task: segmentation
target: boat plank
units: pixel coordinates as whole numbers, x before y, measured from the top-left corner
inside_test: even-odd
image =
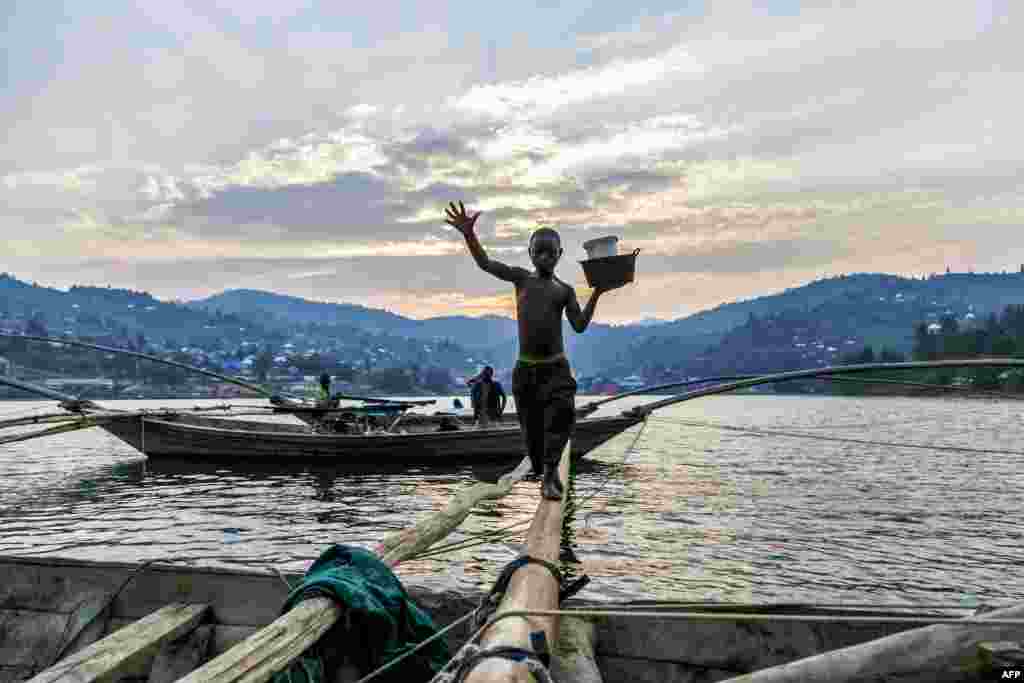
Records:
[[[362,462],[448,461],[461,458],[484,459],[518,459],[524,454],[519,426],[506,423],[492,429],[465,429],[453,432],[425,432],[410,434],[351,435],[302,433],[251,427],[255,423],[231,425],[230,421],[180,414],[171,418],[147,417],[141,420],[119,420],[104,422],[101,427],[150,457],[201,458],[225,458],[240,462],[283,461],[292,460]],[[577,422],[573,440],[573,457],[580,457],[640,421],[638,417],[616,416],[582,419]]]
[[[183,677],[207,660],[214,629],[213,625],[203,625],[180,638],[166,643],[161,647],[154,660],[147,683],[172,683]]]
[[[171,604],[126,627],[121,629],[66,658],[32,678],[32,683],[49,683],[59,681],[67,683],[86,683],[110,677],[114,678],[119,671],[136,663],[164,642],[177,638],[195,628],[208,612],[208,605]]]
[[[121,588],[111,607],[111,615],[116,618],[139,619],[169,603],[180,602],[210,604],[215,620],[222,624],[260,626],[276,619],[288,590],[277,574],[248,572],[210,568],[175,567],[153,564],[138,572],[138,565],[123,563],[99,563],[33,558],[0,557],[0,573],[6,580],[0,583],[0,605],[11,608],[69,613],[73,606],[98,594],[109,595]],[[252,595],[279,596],[279,599],[252,600]],[[286,577],[294,582],[300,579],[300,574]]]
[[[17,683],[29,679],[38,669],[32,666],[20,665],[11,665],[0,662],[0,683]]]
[[[826,622],[804,622],[782,621],[774,622],[714,621],[652,618],[643,619],[615,618],[602,619],[597,626],[597,653],[598,657],[645,658],[656,660],[688,662],[696,667],[748,672],[811,656],[824,651],[853,645],[910,629],[911,625]],[[833,615],[842,611],[830,610]],[[730,607],[731,612],[742,611]]]
[[[736,675],[735,671],[694,667],[686,663],[673,661],[660,661],[642,658],[626,657],[599,657],[598,662],[605,679],[609,681],[628,681],[632,683],[711,683],[724,680]]]
[[[52,612],[40,612],[25,610],[0,608],[0,662],[12,666],[24,666],[40,670],[51,662],[62,642],[68,620],[68,615]]]

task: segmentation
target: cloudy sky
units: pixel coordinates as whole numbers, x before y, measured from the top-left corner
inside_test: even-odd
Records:
[[[868,270],[918,275],[945,270],[1016,270],[1024,260],[1024,49],[1024,3],[1014,0],[801,3],[795,0],[676,2],[455,2],[377,0],[349,13],[351,3],[253,0],[130,3],[17,0],[1,3],[0,192],[1,270],[52,286],[93,283],[149,290],[159,297],[189,299],[240,286],[387,308],[409,315],[512,313],[508,288],[476,269],[459,236],[442,223],[442,205],[452,199],[484,212],[479,231],[491,257],[526,266],[525,238],[540,224],[559,229],[567,252],[558,272],[586,296],[580,266],[583,240],[617,234],[624,249],[640,248],[638,283],[603,298],[597,319],[607,322],[678,317],[731,300],[770,293],[823,276]]]

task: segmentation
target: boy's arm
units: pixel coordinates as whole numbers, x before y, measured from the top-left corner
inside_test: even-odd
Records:
[[[581,310],[574,288],[566,284],[568,288],[568,298],[566,304],[566,316],[573,330],[578,333],[583,333],[591,322],[599,296],[605,291],[599,288],[595,288],[585,308]]]
[[[468,249],[479,267],[483,270],[505,281],[517,283],[528,277],[530,273],[525,269],[508,265],[489,258],[474,231],[475,222],[480,215],[480,211],[471,216],[467,214],[461,200],[457,208],[453,201],[446,210],[446,223],[462,233],[466,241]]]

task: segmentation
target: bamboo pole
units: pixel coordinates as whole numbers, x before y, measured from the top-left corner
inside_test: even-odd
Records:
[[[8,377],[0,377],[0,384],[9,386],[52,399],[63,401],[69,401],[74,402],[79,401],[77,397],[59,392],[48,388],[39,386],[35,384]]]
[[[997,398],[1024,399],[1024,394],[978,389],[970,386],[956,385],[947,385],[883,378],[869,378],[834,376],[822,376],[805,378],[839,383],[890,385],[914,388],[967,393],[973,395]],[[713,376],[647,386],[621,393],[601,399],[589,402],[580,407],[577,411],[589,414],[601,406],[611,402],[638,395],[648,394],[669,389],[690,386],[712,382],[727,382],[752,379],[766,375],[741,374],[735,375]],[[893,370],[893,364],[880,364],[878,370]],[[792,380],[771,380],[779,383]]]
[[[997,368],[1024,367],[1024,359],[1014,358],[978,358],[972,359],[891,363],[877,363],[826,367],[807,370],[801,370],[757,376],[750,378],[703,388],[667,398],[627,410],[624,414],[638,416],[645,416],[657,409],[678,403],[706,396],[725,393],[739,389],[766,384],[803,379],[816,379],[857,374],[881,370],[897,370],[988,367]]]
[[[286,667],[312,645],[342,616],[343,612],[334,601],[327,598],[306,599],[264,628],[182,679],[178,683],[263,683],[280,670]],[[502,477],[497,484],[476,484],[456,495],[447,508],[430,516],[410,529],[391,535],[378,545],[375,551],[388,566],[393,567],[445,537],[469,515],[473,507],[482,500],[506,495],[531,469],[528,456],[511,472]]]
[[[558,564],[565,498],[570,486],[568,480],[571,446],[568,441],[559,461],[558,474],[564,485],[562,499],[558,501],[547,500],[542,497],[527,536],[527,553],[531,557]],[[523,610],[554,610],[558,608],[559,584],[550,571],[542,565],[530,563],[516,570],[512,576],[495,616],[499,617],[504,612]],[[541,631],[549,646],[553,648],[559,632],[559,615],[524,615],[501,619],[486,630],[480,640],[481,649],[504,646],[534,650],[531,635]],[[535,680],[523,663],[503,658],[487,658],[478,663],[465,678],[466,683],[530,683]]]
[[[90,428],[96,426],[101,423],[119,419],[134,419],[150,413],[146,411],[134,411],[112,414],[100,414],[74,418],[70,421],[51,427],[26,433],[0,437],[0,445],[4,445],[26,441],[37,438]]]
[[[828,681],[832,683],[846,683],[904,678],[916,673],[914,680],[965,680],[982,671],[985,666],[984,656],[977,647],[984,641],[1010,641],[1024,639],[1024,625],[966,625],[938,624],[897,633],[890,636],[820,654],[730,679],[726,683],[795,683],[807,681]],[[971,619],[1018,619],[1024,617],[1024,604],[982,614]]]
[[[58,422],[65,422],[80,419],[81,415],[66,413],[59,413],[45,414],[15,418],[0,421],[0,429],[8,428],[12,427],[39,424],[44,424]]]

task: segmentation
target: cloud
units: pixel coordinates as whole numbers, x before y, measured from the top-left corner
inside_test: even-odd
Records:
[[[102,263],[140,279],[131,285],[169,292],[178,263],[216,263],[225,274],[203,286],[328,287],[334,296],[383,301],[402,310],[489,310],[503,286],[476,271],[459,236],[442,224],[442,206],[455,199],[483,212],[479,233],[492,255],[525,265],[524,242],[537,225],[555,225],[562,234],[574,282],[583,241],[598,234],[618,234],[626,247],[643,249],[636,294],[613,296],[607,310],[639,318],[679,309],[671,290],[692,278],[723,278],[715,296],[746,285],[748,295],[812,272],[943,267],[953,248],[986,235],[1004,246],[963,249],[978,265],[1024,261],[1024,136],[1017,122],[1024,57],[1015,49],[1022,17],[1016,3],[998,1],[937,6],[920,2],[803,7],[798,13],[770,13],[738,3],[714,3],[708,12],[628,17],[620,29],[554,39],[563,29],[536,31],[529,49],[499,25],[488,41],[460,35],[460,19],[442,13],[419,31],[405,28],[397,7],[383,2],[375,11],[396,21],[353,28],[300,3],[243,12],[226,2],[198,11],[155,5],[75,22],[62,37],[67,56],[0,95],[8,158],[0,162],[0,194],[9,258],[43,272],[31,259],[81,263],[80,277],[102,277]],[[53,23],[42,13],[34,19],[37,33]],[[146,268],[125,269],[111,254]]]

